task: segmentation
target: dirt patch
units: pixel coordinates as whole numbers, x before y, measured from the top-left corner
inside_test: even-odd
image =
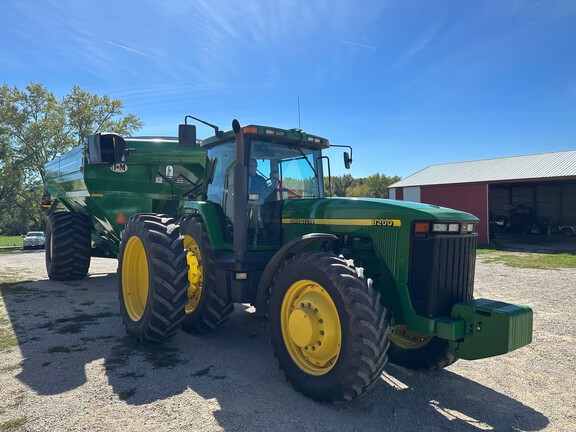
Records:
[[[293,390],[277,367],[270,346],[266,322],[253,316],[248,306],[238,305],[228,324],[206,336],[193,336],[180,332],[165,344],[142,346],[127,338],[118,313],[115,260],[93,259],[89,277],[80,282],[62,283],[48,281],[44,267],[44,252],[38,251],[12,254],[0,254],[0,335],[10,343],[0,349],[0,430],[69,431],[77,430],[168,431],[174,430],[231,431],[255,430],[300,431],[360,430],[365,431],[471,431],[488,430],[505,431],[576,431],[575,378],[573,367],[576,356],[576,324],[573,319],[575,269],[565,270],[514,269],[498,263],[477,262],[476,296],[530,305],[535,311],[534,342],[529,346],[500,357],[472,362],[459,361],[444,371],[421,373],[387,365],[380,381],[370,393],[348,404],[330,405],[313,402]]]

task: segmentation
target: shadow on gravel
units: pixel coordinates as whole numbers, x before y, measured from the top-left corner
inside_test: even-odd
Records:
[[[277,367],[270,345],[266,321],[254,317],[237,304],[237,310],[226,325],[210,334],[202,336],[193,336],[181,332],[164,346],[170,350],[178,349],[178,356],[186,362],[171,369],[158,368],[151,374],[132,380],[132,392],[125,402],[136,405],[147,405],[186,391],[192,391],[207,401],[213,400],[220,406],[213,414],[223,430],[305,430],[328,431],[339,430],[386,431],[446,431],[513,430],[536,431],[544,429],[550,423],[545,416],[516,400],[447,370],[430,373],[415,372],[391,365],[386,367],[382,380],[366,395],[347,404],[333,405],[314,402],[294,390]],[[126,391],[126,383],[122,377],[138,371],[138,364],[127,364],[121,369],[107,367],[109,381],[119,395]]]
[[[514,399],[480,384],[447,370],[428,372],[416,372],[390,364],[385,369],[383,376],[385,386],[380,386],[375,390],[376,398],[387,401],[386,405],[394,412],[394,424],[401,430],[434,430],[477,431],[481,430],[510,431],[518,430],[527,431],[538,431],[546,428],[550,422],[546,416]],[[419,414],[415,420],[414,416],[415,409]]]
[[[93,274],[83,281],[55,282],[47,280],[0,283],[0,291],[12,325],[23,359],[20,365],[22,370],[16,377],[40,395],[50,395],[59,394],[77,388],[86,382],[85,365],[106,355],[109,349],[103,341],[120,336],[121,328],[117,311],[116,290],[116,274]]]
[[[103,374],[114,394],[128,405],[139,406],[157,403],[182,394],[182,409],[192,409],[200,403],[213,408],[213,416],[224,430],[304,430],[421,431],[542,430],[550,423],[545,416],[516,400],[447,370],[431,373],[417,373],[388,364],[381,380],[368,394],[347,404],[333,405],[317,403],[299,394],[286,382],[273,357],[265,320],[255,318],[240,305],[227,324],[208,335],[194,336],[180,332],[165,344],[139,345],[127,337],[117,311],[116,274],[94,275],[82,281],[66,284],[47,281],[0,284],[0,289],[24,358],[17,378],[40,395],[55,395],[78,388],[87,382],[87,367],[96,361],[99,367],[90,369],[90,378],[100,382],[82,391],[95,391],[94,397],[110,397],[98,392],[109,392],[102,380]]]

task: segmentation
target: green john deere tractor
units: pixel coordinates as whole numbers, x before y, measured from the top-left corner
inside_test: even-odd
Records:
[[[532,310],[527,307],[473,297],[477,218],[467,213],[425,204],[366,198],[326,198],[323,172],[330,169],[330,160],[322,152],[330,147],[327,139],[300,131],[253,125],[243,127],[235,120],[230,132],[188,115],[177,138],[125,138],[112,134],[90,135],[85,144],[46,164],[46,189],[54,197],[46,234],[46,264],[49,277],[55,280],[79,279],[87,275],[91,256],[118,258],[118,290],[121,313],[128,333],[141,342],[160,341],[181,330],[194,333],[206,333],[227,321],[236,303],[251,303],[259,316],[268,316],[271,340],[281,368],[297,390],[316,400],[336,401],[351,400],[367,391],[378,379],[387,359],[401,366],[417,369],[444,368],[460,358],[472,360],[503,354],[532,342]],[[188,118],[214,127],[214,135],[199,142],[195,127]],[[346,167],[351,163],[351,151],[343,154]],[[54,212],[57,202],[62,203],[68,211]]]

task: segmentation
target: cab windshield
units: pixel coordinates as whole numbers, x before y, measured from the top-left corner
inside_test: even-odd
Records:
[[[316,198],[323,196],[321,153],[317,150],[291,145],[252,140],[248,143],[251,147],[251,156],[248,168],[249,200],[253,201]],[[208,186],[207,194],[208,200],[221,204],[224,208],[231,207],[231,203],[225,202],[232,199],[232,194],[226,194],[227,191],[233,190],[233,170],[235,163],[235,142],[229,142],[213,148],[208,151],[208,157],[212,162],[213,170],[212,179]]]
[[[283,202],[290,200],[323,197],[322,162],[320,151],[298,146],[294,143],[275,143],[257,140],[247,140],[246,144],[250,152],[250,157],[246,160],[248,176],[248,206],[247,210],[248,226],[248,243],[255,245],[277,244],[281,243],[281,214]],[[236,145],[235,140],[215,146],[208,150],[209,165],[211,171],[206,193],[208,201],[218,204],[217,210],[221,208],[222,219],[226,225],[224,232],[225,240],[231,243],[234,226],[234,189],[234,169],[236,162]]]
[[[321,196],[323,189],[320,180],[322,175],[317,171],[321,169],[321,165],[318,161],[320,157],[319,151],[293,145],[279,144],[253,140],[251,144],[250,176],[259,176],[267,182],[268,190],[263,192],[275,193],[274,199],[287,199],[316,198]],[[260,192],[258,199],[262,199]],[[252,190],[248,192],[252,195]]]

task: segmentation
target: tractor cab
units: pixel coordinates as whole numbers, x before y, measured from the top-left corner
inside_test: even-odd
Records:
[[[242,128],[236,133],[232,131],[218,133],[213,137],[203,140],[202,147],[207,149],[209,165],[207,179],[206,200],[217,205],[225,221],[226,227],[224,234],[226,241],[231,243],[239,220],[245,219],[247,234],[246,245],[281,245],[281,216],[283,201],[288,200],[324,197],[322,150],[330,146],[326,139],[310,135],[296,129],[284,130],[262,126],[249,125]],[[235,202],[236,197],[240,190],[246,190],[246,203],[237,209]],[[236,144],[242,140],[241,148]],[[240,177],[236,177],[236,172],[240,172]]]

